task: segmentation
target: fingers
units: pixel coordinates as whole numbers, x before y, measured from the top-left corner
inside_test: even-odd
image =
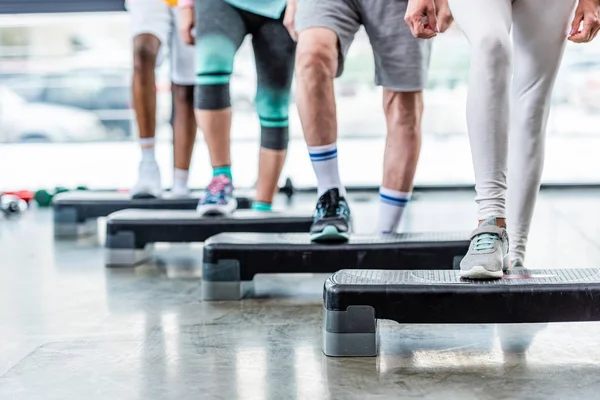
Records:
[[[423,11],[419,11],[419,9],[408,11],[405,17],[405,21],[409,27],[412,33],[415,38],[429,39],[436,36],[435,23],[437,23],[435,17],[433,7],[431,13],[428,12],[424,13],[428,16],[427,20],[427,24],[424,23],[423,18]],[[429,17],[429,15],[433,15],[433,22]]]
[[[583,27],[581,31],[578,30],[580,23],[577,25],[577,29],[574,31],[572,30],[570,35],[568,39],[573,42],[578,43],[586,43],[591,41],[595,38],[598,33],[600,29],[600,21],[597,16],[593,13],[589,13],[583,17]],[[572,26],[575,25],[576,20],[581,17],[576,17]]]
[[[297,41],[298,37],[296,30],[295,31],[294,21],[293,19],[289,20],[284,19],[284,25],[289,33],[291,38],[295,41]]]
[[[195,44],[195,40],[191,33],[193,28],[194,27],[187,27],[189,28],[184,28],[180,29],[180,38],[181,36],[183,42],[187,45],[193,45]]]
[[[298,37],[297,33],[295,29],[295,19],[296,7],[294,2],[288,2],[288,6],[286,10],[283,23],[285,27],[289,33],[291,38],[295,41],[297,41]]]
[[[572,36],[578,32],[582,22],[584,19],[584,15],[581,11],[577,11],[572,22],[571,26],[571,30],[569,36]]]

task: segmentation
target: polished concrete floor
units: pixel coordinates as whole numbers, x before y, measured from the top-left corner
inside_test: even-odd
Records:
[[[0,400],[135,399],[380,399],[395,398],[492,399],[531,399],[600,398],[600,323],[533,325],[399,325],[390,321],[381,323],[381,355],[376,358],[326,358],[320,351],[321,302],[323,275],[265,276],[257,277],[257,297],[237,302],[203,303],[200,298],[199,246],[163,246],[157,250],[158,261],[130,269],[105,269],[103,265],[102,235],[73,242],[54,242],[51,215],[47,210],[33,210],[16,221],[0,220]],[[544,191],[536,212],[527,264],[529,268],[597,267],[600,262],[600,190]],[[420,193],[412,204],[401,229],[406,230],[470,230],[473,226],[474,209],[471,192]],[[350,198],[359,231],[367,232],[374,228],[375,196],[358,194]],[[312,205],[300,196],[295,207],[306,208]]]

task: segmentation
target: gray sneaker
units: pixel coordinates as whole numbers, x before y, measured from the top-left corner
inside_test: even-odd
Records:
[[[460,273],[461,277],[471,279],[500,279],[503,275],[503,271],[509,269],[509,260],[508,251],[509,249],[508,236],[506,229],[496,226],[496,218],[489,218],[482,223],[479,227],[472,232],[471,237],[471,243],[468,252],[461,262],[460,267]]]

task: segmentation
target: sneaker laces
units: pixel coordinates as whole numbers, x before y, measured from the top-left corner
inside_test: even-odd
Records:
[[[218,175],[212,179],[207,188],[208,193],[212,195],[216,195],[225,190],[225,187],[230,183],[230,179],[227,176],[223,175]]]
[[[484,233],[476,237],[474,245],[474,250],[478,251],[487,250],[493,249],[495,241],[495,240],[499,239],[497,235]]]
[[[339,198],[334,191],[329,191],[328,193],[320,197],[318,203],[318,208],[325,211],[323,215],[325,217],[334,217],[338,215],[341,211],[339,204],[333,207]]]

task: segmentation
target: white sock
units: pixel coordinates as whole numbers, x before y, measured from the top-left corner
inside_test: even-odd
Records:
[[[188,183],[189,172],[190,171],[176,168],[174,170],[173,187],[174,189],[178,189],[182,190],[187,189]]]
[[[320,196],[330,189],[336,188],[340,191],[340,196],[344,197],[346,193],[345,189],[342,184],[339,175],[337,153],[337,145],[334,141],[332,144],[323,146],[308,146],[308,150],[312,165],[316,175],[318,183],[318,196]]]
[[[139,141],[141,147],[142,157],[142,161],[155,161],[155,139],[153,138],[140,138]]]
[[[397,230],[401,220],[402,215],[411,196],[412,193],[396,191],[382,187],[380,187],[379,194],[380,202],[380,206],[378,228],[378,233],[395,233]]]

